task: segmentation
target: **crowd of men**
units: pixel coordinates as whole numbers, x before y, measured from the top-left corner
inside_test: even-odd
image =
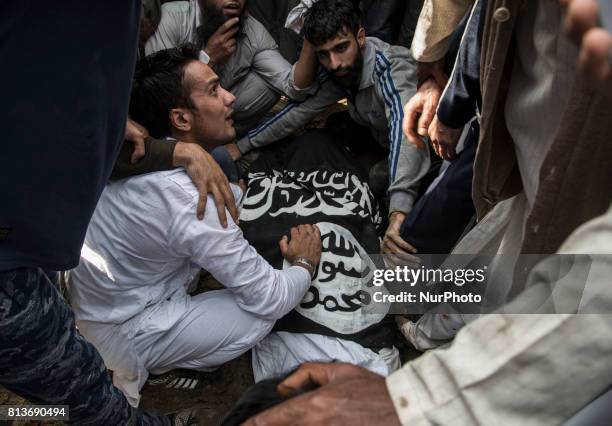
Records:
[[[256,386],[244,396],[222,424],[551,424],[610,421],[609,401],[612,397],[612,293],[608,287],[612,263],[612,28],[605,27],[608,8],[594,0],[361,0],[144,0],[66,1],[54,6],[11,0],[0,5],[0,56],[6,59],[1,86],[4,105],[5,152],[0,163],[0,385],[36,404],[69,405],[71,422],[78,424],[199,425],[197,409],[162,414],[139,408],[143,385],[199,392],[203,375],[251,350]],[[530,267],[490,262],[487,300],[497,307],[494,314],[453,316],[434,310],[406,317],[362,314],[360,292],[351,293],[353,259],[366,259],[374,246],[389,265],[421,265],[424,255],[503,256],[539,255]],[[562,291],[579,300],[574,308],[547,305],[517,316],[515,308],[529,306],[542,294],[562,287],[548,271],[558,267],[556,254],[590,255],[574,258],[570,271],[587,271],[584,279],[570,277]],[[402,366],[394,334],[424,353]],[[213,277],[223,289],[202,291],[198,287],[202,270]],[[307,128],[323,116],[326,121],[318,133]],[[62,294],[59,277],[68,282],[68,294]]]

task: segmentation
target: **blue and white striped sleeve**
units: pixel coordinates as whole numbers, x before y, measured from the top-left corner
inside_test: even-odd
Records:
[[[301,102],[290,102],[281,111],[252,130],[244,137],[237,142],[237,145],[242,154],[244,154],[255,148],[259,148],[270,144],[290,135],[295,131],[309,123],[314,118],[328,107],[344,97],[344,93],[330,80],[324,80],[321,84],[320,89],[312,96]]]
[[[375,69],[377,94],[381,97],[384,103],[389,132],[389,165],[390,185],[388,190],[390,198],[390,213],[397,211],[409,213],[413,206],[419,187],[420,182],[429,170],[430,162],[428,148],[419,148],[408,142],[402,130],[403,112],[403,107],[416,92],[416,63],[402,48],[402,55],[388,55],[378,50],[376,56],[376,65]]]

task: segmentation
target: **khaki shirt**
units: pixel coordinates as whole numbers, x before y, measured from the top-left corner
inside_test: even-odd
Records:
[[[420,14],[412,44],[412,52],[415,59],[420,62],[434,62],[443,58],[447,52],[452,34],[459,23],[470,7],[474,2],[474,0],[425,0]]]

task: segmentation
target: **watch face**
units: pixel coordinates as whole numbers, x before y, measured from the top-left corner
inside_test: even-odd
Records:
[[[199,60],[203,63],[207,65],[209,64],[210,60],[210,58],[208,54],[203,50],[201,50],[199,54]]]

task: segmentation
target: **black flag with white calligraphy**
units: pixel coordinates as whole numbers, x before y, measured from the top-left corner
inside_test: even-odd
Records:
[[[320,265],[308,291],[300,304],[276,324],[275,329],[281,331],[322,334],[352,340],[373,350],[392,346],[394,325],[379,302],[372,310],[371,294],[375,290],[370,283],[373,272],[376,266],[368,254],[379,253],[382,220],[378,205],[367,184],[367,174],[341,144],[335,142],[325,130],[307,132],[292,143],[266,149],[252,166],[240,216],[240,225],[248,241],[277,269],[290,267],[280,254],[278,242],[283,235],[287,235],[291,227],[301,224],[316,224],[321,231],[323,251]]]

